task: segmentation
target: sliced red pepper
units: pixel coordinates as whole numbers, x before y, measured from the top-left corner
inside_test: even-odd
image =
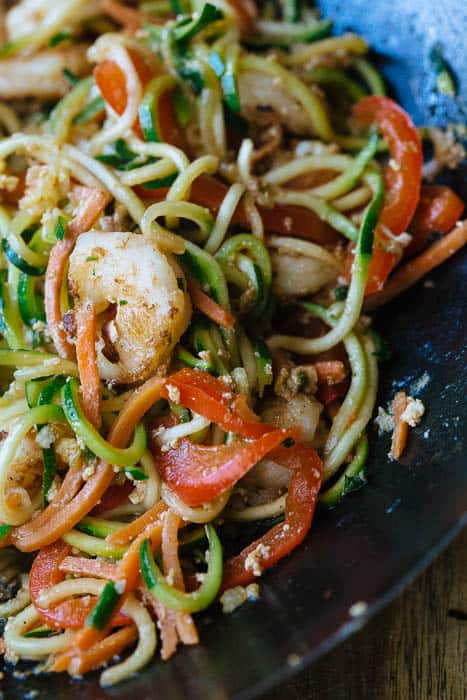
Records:
[[[238,482],[261,459],[293,434],[291,430],[275,429],[250,442],[235,442],[229,445],[209,446],[197,445],[188,440],[183,440],[175,447],[166,451],[161,451],[153,441],[152,448],[160,474],[164,480],[187,505],[194,507],[199,506],[210,501],[224,492]]]
[[[344,397],[348,389],[349,384],[349,380],[347,379],[337,384],[332,385],[325,383],[320,383],[318,386],[317,397],[320,402],[327,406],[337,399]]]
[[[423,185],[418,206],[408,230],[413,237],[410,244],[405,251],[408,256],[417,253],[429,246],[431,236],[434,232],[444,234],[449,232],[460,218],[464,210],[464,203],[449,187],[440,185]]]
[[[270,458],[292,471],[292,475],[289,485],[285,509],[285,521],[276,525],[263,536],[241,551],[239,555],[232,557],[225,562],[221,591],[240,585],[246,585],[255,579],[254,567],[248,564],[253,558],[260,570],[268,569],[288,554],[302,542],[310,528],[322,479],[322,462],[315,450],[299,443],[290,448],[280,447],[271,454]]]
[[[422,172],[423,156],[421,143],[418,131],[407,113],[395,102],[387,97],[374,95],[362,99],[354,106],[353,113],[358,125],[363,126],[376,125],[388,144],[391,158],[384,172],[386,191],[385,202],[376,231],[373,255],[370,265],[366,295],[381,290],[387,278],[400,258],[399,254],[388,249],[390,238],[385,231],[396,236],[407,230],[419,201]],[[354,246],[349,246],[348,260],[345,266],[345,275],[349,280]]]
[[[117,63],[111,60],[102,60],[94,69],[94,78],[104,99],[119,116],[124,112],[127,105],[126,77],[123,71]],[[160,96],[158,106],[158,120],[161,131],[161,135],[164,141],[180,148],[186,151],[186,142],[178,126],[171,94],[168,90]],[[143,87],[154,77],[154,69],[138,52],[129,50],[130,56]],[[140,138],[145,139],[137,119],[133,127]]]
[[[129,495],[134,489],[133,481],[127,480],[122,484],[113,484],[106,490],[98,504],[94,508],[92,512],[93,516],[99,514],[115,509],[127,500]]]
[[[294,237],[299,237],[308,239],[319,244],[330,244],[337,243],[340,239],[339,234],[312,211],[303,207],[288,205],[275,205],[270,208],[258,206],[258,210],[262,218],[266,231]],[[202,175],[193,182],[189,201],[210,209],[216,215],[228,191],[228,186],[216,177],[206,175]],[[149,202],[158,202],[164,200],[168,192],[168,188],[149,189],[139,186],[134,189],[140,197]],[[239,203],[232,219],[233,225],[249,226],[249,222],[242,199]]]
[[[245,397],[234,393],[222,379],[211,376],[206,372],[184,368],[168,378],[163,387],[161,393],[162,398],[173,400],[177,403],[196,412],[220,426],[225,430],[247,438],[257,438],[268,432],[275,430],[273,426],[260,422],[258,417],[247,406]]]
[[[97,598],[92,596],[65,600],[46,609],[39,606],[37,600],[41,592],[64,580],[65,575],[59,568],[64,558],[70,554],[72,548],[62,541],[58,540],[39,551],[32,565],[29,580],[29,586],[32,601],[38,612],[42,622],[53,629],[81,629],[84,625],[87,617],[96,604]],[[129,624],[132,620],[125,613],[117,613],[112,622],[113,626]]]

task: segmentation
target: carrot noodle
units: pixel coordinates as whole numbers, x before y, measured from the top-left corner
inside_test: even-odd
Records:
[[[127,441],[129,436],[137,424],[144,415],[154,404],[160,397],[162,387],[165,381],[165,377],[155,376],[146,381],[142,386],[138,388],[124,406],[111,429],[109,436],[109,440],[115,447],[119,447]]]
[[[115,0],[49,2],[31,18],[24,1],[4,7],[6,30],[29,23],[24,37],[8,36],[0,56],[0,448],[0,547],[6,584],[21,576],[21,592],[0,606],[9,617],[0,649],[8,658],[41,660],[46,670],[79,676],[103,667],[99,684],[107,687],[130,677],[153,659],[160,636],[160,657],[170,659],[181,646],[200,642],[195,619],[220,596],[225,613],[254,593],[257,577],[301,545],[317,517],[363,484],[385,345],[366,312],[381,307],[462,248],[467,239],[461,199],[448,186],[426,186],[420,132],[406,112],[385,93],[384,81],[369,61],[366,39],[355,34],[331,35],[332,20],[314,18],[302,2]],[[416,426],[426,410],[422,402],[399,391],[393,405],[392,460],[404,454],[409,426]],[[452,132],[442,133],[449,167],[455,168],[464,155]],[[37,553],[27,577],[30,558],[20,553]]]
[[[78,522],[89,513],[108,487],[113,477],[113,470],[108,464],[99,463],[93,475],[74,498],[61,508],[58,504],[52,509],[53,502],[44,512],[49,517],[39,524],[34,520],[19,527],[13,532],[12,541],[15,546],[22,551],[33,551],[49,544],[59,538],[68,531]]]
[[[90,229],[102,213],[107,205],[110,201],[110,197],[108,193],[102,190],[81,186],[75,186],[73,190],[73,195],[79,202],[77,210],[67,229],[67,234],[73,238]]]
[[[392,459],[397,460],[400,458],[406,446],[408,434],[408,424],[402,419],[402,415],[407,407],[407,395],[403,392],[398,392],[395,396],[393,402],[393,410],[394,428],[392,436],[390,455]]]
[[[111,580],[117,580],[118,572],[115,564],[97,559],[91,559],[83,557],[72,556],[68,556],[63,559],[59,566],[60,570],[67,574],[86,576],[91,576]]]
[[[64,274],[74,245],[72,240],[66,239],[57,242],[50,252],[45,281],[44,290],[44,295],[45,307],[48,329],[57,351],[60,356],[66,359],[73,359],[73,350],[72,346],[68,340],[66,333],[62,325],[62,315],[60,299],[60,295]]]
[[[49,332],[59,355],[67,359],[73,359],[73,350],[62,324],[62,316],[60,296],[63,280],[69,257],[73,249],[76,237],[81,233],[89,229],[101,214],[109,200],[108,194],[99,190],[79,186],[74,189],[75,196],[81,200],[76,214],[68,226],[65,239],[57,242],[51,251],[47,268],[44,289],[45,310]]]
[[[172,657],[176,652],[179,640],[176,623],[177,612],[167,608],[154,598],[144,586],[140,589],[143,600],[150,609],[153,609],[157,617],[161,640],[161,658],[165,661]]]
[[[105,638],[97,643],[87,651],[82,654],[73,669],[73,675],[82,675],[88,671],[93,670],[104,664],[120,653],[138,637],[135,625],[128,625],[115,632],[111,633]]]
[[[452,256],[467,243],[467,221],[457,223],[454,229],[414,259],[406,263],[397,270],[382,291],[368,297],[364,307],[365,311],[372,311],[387,303],[405,291],[434,269]]]
[[[95,345],[96,327],[96,313],[93,304],[89,301],[84,303],[82,307],[77,309],[75,314],[76,326],[76,355],[81,385],[83,409],[89,421],[98,429],[101,424],[101,414],[102,392],[97,364],[97,357]]]
[[[158,501],[154,507],[135,520],[130,523],[125,527],[108,536],[108,541],[113,544],[120,545],[126,544],[144,531],[149,526],[160,520],[161,516],[167,509],[166,504],[162,501]]]
[[[188,283],[188,287],[193,305],[196,308],[221,327],[231,330],[234,328],[235,322],[235,318],[228,311],[224,309],[210,297],[204,293],[200,286],[194,279],[190,279]]]
[[[165,516],[163,523],[161,548],[165,575],[171,575],[174,587],[180,591],[184,591],[185,587],[183,575],[178,555],[178,531],[181,524],[181,518],[170,509]],[[178,635],[183,643],[188,644],[195,644],[199,641],[197,631],[192,616],[187,613],[177,612],[175,616],[175,623]]]

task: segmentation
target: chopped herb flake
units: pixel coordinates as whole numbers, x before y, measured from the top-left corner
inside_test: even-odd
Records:
[[[54,230],[54,234],[57,240],[63,240],[66,234],[66,222],[64,218],[65,217],[59,216],[57,219]]]
[[[363,487],[367,482],[365,471],[364,467],[361,472],[353,476],[344,475],[344,484],[343,491],[342,495],[344,496]]]
[[[334,291],[335,300],[338,301],[343,301],[346,299],[348,292],[348,286],[344,285],[340,285],[335,288]]]
[[[80,80],[72,71],[67,68],[63,69],[63,74],[69,81],[73,86],[77,84]]]
[[[136,481],[146,480],[149,478],[148,477],[143,470],[136,468],[125,468],[125,474],[126,474],[132,479]]]
[[[62,42],[67,40],[71,38],[71,34],[64,32],[58,32],[58,33],[51,37],[49,41],[49,45],[50,47],[54,47],[61,43]]]

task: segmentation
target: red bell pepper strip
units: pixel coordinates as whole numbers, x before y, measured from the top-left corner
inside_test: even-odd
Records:
[[[413,238],[405,253],[411,255],[419,252],[429,245],[431,235],[435,232],[443,235],[452,230],[464,211],[464,203],[449,187],[440,185],[423,185],[418,206],[410,225],[409,230]]]
[[[247,438],[257,438],[268,432],[275,430],[274,426],[260,422],[258,417],[247,407],[245,397],[234,393],[222,379],[213,377],[205,372],[184,368],[167,378],[160,395],[167,400],[172,400],[181,405],[195,411],[209,420],[219,425],[225,430]]]
[[[294,237],[299,237],[308,239],[319,244],[329,244],[338,243],[340,235],[312,211],[303,207],[288,205],[275,205],[269,208],[260,206],[257,207],[262,219],[266,231]],[[216,177],[206,175],[202,175],[193,182],[191,190],[190,201],[207,208],[213,213],[217,213],[228,191],[228,186]],[[147,202],[158,202],[164,200],[168,192],[168,188],[148,189],[138,185],[135,189],[137,194]],[[249,222],[243,202],[241,199],[232,218],[232,224],[238,224],[242,226],[249,226]]]
[[[98,599],[94,596],[88,596],[81,598],[69,599],[56,604],[49,608],[43,608],[38,605],[37,600],[41,592],[62,581],[66,574],[59,569],[60,564],[71,553],[71,547],[59,540],[40,550],[33,563],[30,574],[29,585],[32,602],[36,608],[43,623],[54,629],[72,629],[77,630],[82,628],[89,614],[93,609]],[[120,612],[114,618],[112,622],[113,626],[129,624],[132,619]]]
[[[249,563],[253,558],[260,570],[268,569],[288,554],[303,541],[311,525],[322,478],[322,463],[315,450],[302,444],[298,443],[290,448],[280,447],[271,454],[270,458],[292,471],[292,475],[289,485],[285,509],[285,520],[275,526],[260,538],[241,551],[239,555],[232,557],[225,562],[221,591],[240,585],[246,585],[255,579],[254,567],[250,568]]]
[[[337,384],[332,385],[325,383],[318,384],[318,390],[316,396],[320,402],[327,406],[336,400],[342,398],[346,394],[349,385],[349,381],[347,379]]]
[[[122,484],[113,484],[106,490],[99,502],[92,511],[93,515],[101,514],[116,508],[126,501],[131,492],[134,490],[134,482],[127,480]]]
[[[94,79],[104,99],[117,114],[121,115],[125,110],[127,103],[126,76],[118,64],[111,60],[103,60],[94,69]],[[158,104],[158,120],[161,131],[163,140],[186,151],[186,142],[178,126],[171,94],[168,90],[160,96]],[[141,56],[138,52],[129,50],[130,56],[143,87],[154,77],[154,70]],[[133,127],[140,138],[145,139],[140,126],[138,116]]]
[[[235,442],[229,445],[209,446],[197,445],[188,440],[183,440],[175,447],[166,451],[161,451],[153,441],[152,446],[158,469],[163,479],[187,505],[194,507],[202,505],[223,493],[237,482],[268,453],[294,434],[291,430],[275,429],[250,442]]]
[[[423,158],[422,148],[418,131],[407,113],[395,102],[387,97],[373,95],[362,99],[355,105],[353,112],[357,125],[362,126],[376,125],[388,144],[391,158],[384,172],[386,192],[385,202],[375,234],[375,239],[372,259],[370,265],[366,295],[381,290],[390,273],[401,257],[397,252],[390,250],[390,237],[386,231],[395,236],[399,235],[407,230],[418,204],[420,194]],[[349,277],[353,255],[354,246],[349,246],[349,254],[346,266],[346,276]]]

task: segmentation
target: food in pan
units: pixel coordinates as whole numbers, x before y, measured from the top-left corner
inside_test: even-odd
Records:
[[[292,0],[264,3],[260,13],[251,0],[152,0],[130,5],[112,0],[25,0],[11,5],[4,18],[4,44],[0,60],[0,191],[1,271],[0,526],[5,659],[38,661],[44,670],[79,675],[104,666],[100,683],[109,686],[129,677],[153,659],[158,642],[163,660],[171,657],[179,644],[198,643],[195,615],[220,599],[227,610],[258,594],[258,578],[301,543],[309,530],[318,501],[326,508],[366,483],[367,425],[374,414],[379,370],[387,349],[368,315],[460,249],[467,239],[462,200],[449,188],[423,181],[445,165],[455,168],[463,154],[452,133],[417,129],[408,114],[386,94],[383,79],[367,57],[367,42],[357,35],[331,36],[332,23]],[[400,457],[409,430],[423,415],[423,404],[400,392],[394,401],[392,458]],[[433,155],[424,166],[422,138],[433,143]]]

